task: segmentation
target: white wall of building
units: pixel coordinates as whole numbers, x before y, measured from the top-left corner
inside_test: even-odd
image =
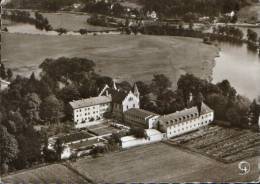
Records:
[[[61,159],[66,159],[70,158],[70,157],[72,154],[72,152],[69,146],[66,146],[63,151],[61,155]]]
[[[123,113],[124,112],[132,108],[140,108],[139,103],[139,98],[137,97],[130,91],[129,93],[123,101],[122,103],[123,107],[122,111],[123,109]]]
[[[158,125],[158,120],[159,116],[157,114],[156,116],[152,116],[147,118],[147,120],[146,120],[148,124],[148,128],[150,129],[154,129],[152,128],[157,129]]]
[[[162,141],[165,135],[158,131],[153,129],[150,129],[145,131],[152,131],[152,134],[147,136],[146,138],[135,138],[134,136],[130,136],[122,137],[121,140],[121,144],[122,148],[129,148],[141,145],[149,144]]]
[[[211,112],[210,113],[202,115],[199,117],[192,120],[186,121],[182,123],[176,124],[172,126],[167,127],[167,132],[166,130],[167,136],[167,138],[171,138],[188,132],[193,131],[199,128],[207,125],[214,121],[214,114],[215,113]]]
[[[103,119],[104,113],[112,111],[111,110],[111,103],[103,103],[105,104],[100,104],[92,106],[76,109],[74,109],[74,117],[75,127],[77,128],[81,128],[96,124],[98,123],[95,121],[101,120]]]

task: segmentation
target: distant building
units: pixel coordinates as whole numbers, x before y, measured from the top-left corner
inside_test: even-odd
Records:
[[[115,82],[112,88],[106,85],[99,95],[100,96],[74,101],[69,103],[73,111],[73,119],[76,128],[82,128],[96,124],[101,122],[100,120],[104,119],[104,114],[109,112],[113,114],[116,118],[122,120],[123,118],[123,112],[124,112],[132,108],[139,108],[140,100],[140,94],[136,85],[134,85],[133,89],[129,91],[124,91],[117,89]]]
[[[124,119],[125,123],[126,123],[132,127],[137,127],[147,129],[157,128],[157,124],[159,116],[159,115],[152,112],[141,109],[133,108],[124,112]]]
[[[75,123],[75,127],[78,128],[82,128],[96,124],[98,120],[102,120],[105,113],[111,111],[111,104],[112,100],[111,96],[97,96],[99,97],[94,97],[86,99],[75,101],[73,101],[69,103],[72,108],[73,112],[73,119]]]
[[[0,78],[0,90],[3,90],[8,88],[10,84],[11,83],[7,81]]]
[[[147,17],[153,19],[153,20],[157,20],[158,18],[157,13],[154,11],[153,10],[150,14],[149,10],[146,14]]]
[[[209,108],[206,104],[202,103],[201,106],[200,111],[199,113],[199,108],[195,106],[188,109],[185,109],[181,111],[178,111],[174,113],[166,115],[160,117],[158,121],[158,128],[160,132],[166,133],[168,139],[169,138],[174,137],[195,130],[199,128],[207,125],[213,122],[214,117],[214,113],[212,109]]]

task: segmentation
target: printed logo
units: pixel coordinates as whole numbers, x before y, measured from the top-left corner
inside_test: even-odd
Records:
[[[241,161],[238,165],[238,169],[239,168],[241,172],[238,174],[242,175],[245,175],[249,173],[250,171],[250,164],[249,163],[245,161]]]

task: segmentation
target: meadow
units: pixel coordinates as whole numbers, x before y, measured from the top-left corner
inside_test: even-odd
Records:
[[[255,157],[247,160],[251,165],[251,172],[247,175],[242,175],[238,174],[241,172],[238,168],[238,162],[230,164],[226,164],[216,161],[205,156],[184,150],[162,143],[159,143],[150,145],[133,148],[129,150],[115,153],[107,154],[101,157],[95,159],[87,158],[83,158],[72,164],[72,167],[80,172],[80,173],[98,183],[109,182],[113,183],[126,182],[192,182],[196,181],[213,182],[218,182],[251,181],[256,180],[258,176],[257,163],[259,158]]]
[[[45,58],[72,57],[82,57],[92,59],[96,64],[96,70],[99,74],[110,76],[119,80],[126,80],[130,82],[139,80],[146,81],[150,81],[154,74],[160,73],[168,76],[175,86],[180,75],[186,73],[192,73],[201,78],[210,79],[214,65],[214,59],[218,52],[217,46],[203,44],[201,39],[163,36],[129,35],[119,35],[77,36],[67,35],[59,36],[36,35],[3,33],[2,38],[3,43],[2,50],[2,58],[7,67],[12,68],[15,73],[25,76],[29,76],[33,72],[39,73],[39,65]]]
[[[21,172],[1,178],[4,183],[72,183],[87,183],[87,181],[92,181],[95,183],[101,183],[144,182],[192,182],[196,181],[205,182],[233,182],[238,181],[242,182],[251,181],[256,181],[258,176],[258,165],[259,157],[254,157],[249,159],[245,159],[250,165],[250,172],[246,175],[240,175],[241,172],[238,167],[239,162],[235,162],[231,164],[225,164],[223,163],[199,154],[164,143],[158,143],[149,145],[132,148],[128,150],[124,150],[117,152],[109,153],[96,158],[85,157],[81,158],[75,162],[71,162],[69,167],[66,167],[60,164],[51,165],[33,170],[33,169]]]
[[[91,16],[87,14],[82,14],[64,13],[42,13],[42,15],[48,19],[51,26],[55,29],[60,28],[64,28],[68,30],[69,31],[77,31],[81,29],[86,29],[90,31],[100,31],[104,30],[111,29],[111,28],[99,26],[94,26],[87,23],[87,19]]]
[[[7,183],[13,184],[20,183],[57,183],[68,184],[72,183],[79,184],[88,183],[87,181],[66,167],[60,164],[55,164],[47,166],[38,168],[24,171],[21,171],[15,174],[12,174],[8,176],[2,178],[2,182]]]

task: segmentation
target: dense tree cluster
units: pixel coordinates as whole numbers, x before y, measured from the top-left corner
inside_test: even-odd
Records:
[[[3,133],[8,140],[1,139],[1,141],[8,141],[5,146],[12,145],[13,149],[12,153],[10,149],[10,156],[1,157],[1,165],[6,171],[9,165],[9,170],[21,169],[32,166],[32,164],[42,162],[42,158],[44,158],[48,161],[53,161],[57,156],[46,149],[44,153],[48,153],[48,157],[42,157],[41,152],[41,147],[43,144],[44,132],[36,132],[33,126],[38,125],[48,125],[60,123],[71,123],[67,120],[71,120],[71,113],[68,102],[97,95],[100,90],[106,84],[112,85],[112,78],[100,76],[94,72],[94,62],[88,59],[76,58],[59,58],[57,59],[46,59],[40,66],[42,72],[38,78],[35,77],[34,73],[28,78],[22,77],[18,75],[11,83],[8,89],[0,93],[0,126],[3,127]],[[8,152],[9,148],[5,148]],[[1,151],[3,150],[1,146]]]
[[[39,0],[12,0],[6,5],[8,8],[12,8],[29,9],[34,9],[52,11],[56,11],[64,7],[69,6],[76,2],[78,0]]]
[[[238,39],[238,40],[242,40],[244,35],[242,31],[243,30],[241,30],[238,28],[236,28],[232,26],[216,26],[218,27],[213,27],[213,32],[214,34],[218,34],[224,36],[232,37]]]
[[[178,81],[178,86],[177,90],[173,91],[171,89],[171,84],[169,80],[166,76],[160,74],[155,76],[150,84],[146,84],[140,81],[137,84],[141,94],[141,108],[155,112],[161,114],[167,114],[175,112],[181,110],[186,107],[192,106],[196,106],[200,107],[201,102],[203,101],[211,107],[215,112],[215,116],[217,120],[225,121],[230,122],[233,126],[240,127],[248,127],[248,114],[250,110],[250,106],[252,106],[250,100],[245,97],[238,95],[235,89],[230,84],[227,80],[221,82],[216,84],[213,84],[205,80],[200,79],[191,74],[182,75]],[[191,94],[194,96],[191,102],[190,100]]]
[[[13,78],[13,73],[11,69],[8,68],[7,70],[5,66],[3,63],[0,63],[0,78],[3,79],[11,80],[12,76]]]
[[[161,17],[183,16],[184,15],[189,12],[197,13],[201,15],[214,16],[218,16],[220,12],[221,13],[227,13],[233,11],[237,11],[242,7],[246,5],[248,5],[248,0],[193,0],[192,3],[188,0],[160,0],[162,1],[154,0],[140,0],[140,2],[144,5],[144,9],[146,10],[153,11],[153,10],[159,13]]]
[[[119,3],[115,3],[111,1],[107,2],[103,0],[97,2],[93,0],[89,0],[91,1],[85,1],[84,4],[85,5],[83,9],[83,11],[86,11],[90,13],[100,14],[107,15],[112,15],[118,17],[122,17],[126,16],[129,12],[126,11],[128,10]]]
[[[186,102],[189,97],[189,93],[194,94],[194,101],[196,101],[199,95],[202,95],[206,102],[215,112],[215,116],[217,120],[229,121],[233,126],[242,127],[248,127],[248,113],[250,109],[250,100],[245,97],[238,95],[235,89],[230,84],[227,80],[221,82],[216,84],[212,84],[204,80],[198,79],[192,75],[188,74],[181,77],[178,82],[178,90],[181,90],[183,94],[184,100]]]
[[[4,12],[6,13],[3,14],[3,18],[8,19],[9,19],[14,22],[23,23],[25,23],[35,25],[36,28],[40,30],[44,30],[49,31],[53,29],[49,22],[47,18],[43,17],[43,15],[36,11],[33,17],[30,12],[26,11],[17,10],[13,10],[9,12],[11,13]]]
[[[90,24],[96,26],[111,27],[116,27],[123,26],[123,23],[119,22],[116,21],[116,19],[102,15],[93,14],[93,15],[88,18],[87,21]]]

